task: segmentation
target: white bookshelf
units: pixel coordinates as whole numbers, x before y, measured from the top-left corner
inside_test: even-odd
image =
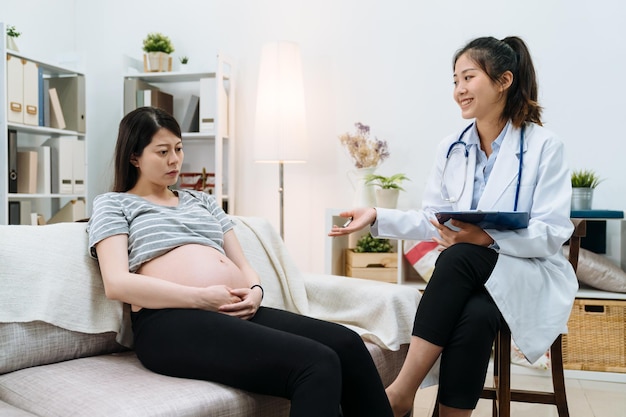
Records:
[[[182,72],[178,71],[166,72],[143,72],[143,63],[138,60],[127,59],[130,71],[124,75],[124,80],[140,80],[158,88],[162,91],[173,96],[173,115],[181,125],[192,94],[198,96],[201,102],[210,102],[214,110],[214,128],[209,131],[191,132],[182,132],[185,157],[182,172],[201,172],[204,167],[207,173],[214,173],[215,188],[211,191],[220,205],[227,206],[228,213],[233,214],[236,206],[235,191],[235,96],[234,63],[230,58],[218,53],[213,71]],[[214,96],[204,96],[199,85],[203,79],[215,80],[216,87]],[[226,95],[226,104],[219,99],[219,88],[224,88]]]
[[[13,51],[6,48],[6,25],[0,21],[0,55],[4,57],[0,66],[0,161],[2,161],[2,168],[0,172],[0,224],[9,224],[9,202],[15,201],[30,203],[31,211],[42,215],[47,220],[69,201],[77,199],[87,200],[88,181],[87,176],[87,133],[66,129],[58,129],[49,127],[12,122],[8,122],[9,103],[8,90],[9,85],[7,59],[19,59],[35,63],[37,67],[43,70],[43,77],[49,79],[63,77],[70,77],[85,76],[82,72],[32,57],[20,52]],[[47,139],[54,138],[65,141],[64,136],[73,137],[85,142],[83,159],[84,163],[83,182],[83,191],[76,193],[21,193],[9,192],[9,173],[8,130],[13,130],[17,132],[17,144],[19,148],[24,147],[34,148],[41,147]],[[56,164],[53,157],[50,164]],[[38,112],[44,110],[38,108]]]

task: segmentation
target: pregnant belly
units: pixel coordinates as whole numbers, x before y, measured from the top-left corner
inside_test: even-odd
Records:
[[[206,246],[194,244],[189,244],[177,248],[142,265],[137,272],[183,285],[197,287],[204,287],[221,284],[234,288],[240,288],[248,286],[242,272],[229,258],[213,248]]]

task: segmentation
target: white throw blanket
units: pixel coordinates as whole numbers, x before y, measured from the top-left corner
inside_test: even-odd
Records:
[[[0,226],[0,323],[42,321],[69,330],[85,333],[94,333],[114,332],[118,334],[117,341],[128,347],[131,342],[129,329],[124,324],[124,311],[123,304],[106,298],[97,262],[89,257],[87,250],[88,243],[85,223],[60,223],[44,226]]]

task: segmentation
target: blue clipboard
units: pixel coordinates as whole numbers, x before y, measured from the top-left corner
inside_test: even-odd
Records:
[[[480,211],[473,210],[471,211],[460,211],[438,212],[435,214],[440,224],[444,224],[451,219],[455,219],[463,222],[475,224],[483,229],[512,230],[527,228],[529,221],[529,212],[513,212],[491,211]]]

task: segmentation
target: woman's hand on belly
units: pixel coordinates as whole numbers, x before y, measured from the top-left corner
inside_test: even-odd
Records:
[[[238,288],[236,289],[231,289],[230,292],[231,296],[237,297],[240,301],[222,305],[219,309],[220,312],[246,320],[252,318],[256,313],[262,301],[262,294],[260,291],[256,291],[249,288]]]
[[[219,311],[225,306],[241,304],[242,300],[238,295],[234,294],[232,289],[225,285],[213,285],[202,289],[201,294],[200,305],[197,307],[204,310]]]

